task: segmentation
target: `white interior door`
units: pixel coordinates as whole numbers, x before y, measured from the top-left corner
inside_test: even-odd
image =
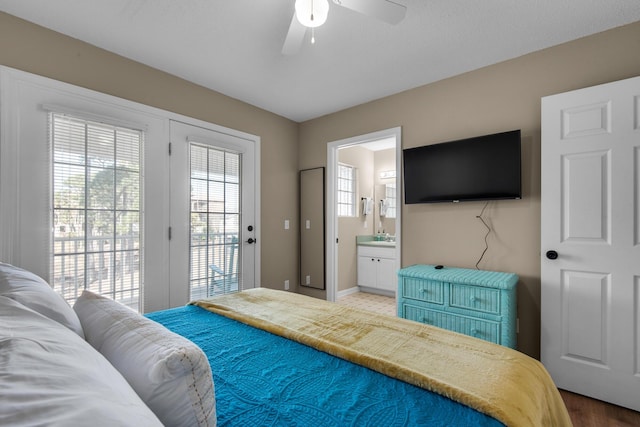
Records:
[[[170,245],[171,269],[170,306],[180,305],[192,300],[259,286],[256,272],[259,237],[256,210],[256,179],[257,169],[256,142],[203,127],[171,121],[171,240]]]
[[[640,77],[622,81],[543,98],[542,102],[541,315],[541,358],[558,387],[640,411]]]

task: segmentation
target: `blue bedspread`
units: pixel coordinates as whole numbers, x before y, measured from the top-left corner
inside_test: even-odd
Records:
[[[164,325],[169,329],[191,340],[203,349],[211,365],[215,387],[216,407],[219,426],[309,426],[313,427],[362,426],[503,426],[499,421],[446,398],[343,360],[298,343],[249,326],[194,306],[187,306],[148,314],[147,317]]]

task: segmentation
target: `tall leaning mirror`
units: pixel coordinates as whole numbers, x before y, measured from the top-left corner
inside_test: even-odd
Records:
[[[325,167],[301,170],[299,177],[300,223],[300,285],[302,286],[325,290],[325,284]]]

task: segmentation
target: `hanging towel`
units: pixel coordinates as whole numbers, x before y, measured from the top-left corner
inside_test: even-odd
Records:
[[[387,212],[388,204],[386,200],[380,200],[379,207],[379,213],[380,217],[385,217]]]
[[[371,214],[373,209],[373,202],[372,198],[366,197],[361,198],[362,204],[362,214],[365,216]]]

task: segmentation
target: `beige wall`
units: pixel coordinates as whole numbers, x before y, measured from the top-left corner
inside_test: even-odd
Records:
[[[485,269],[515,272],[520,276],[518,302],[520,324],[519,349],[535,357],[539,356],[540,324],[540,98],[548,95],[640,75],[640,22],[504,62],[306,122],[300,125],[299,157],[301,167],[323,166],[326,161],[326,143],[402,125],[402,147],[406,148],[513,129],[521,129],[523,137],[523,199],[519,201],[494,201],[485,212],[494,230],[489,240],[490,247],[480,267]],[[431,204],[402,206],[402,266],[418,263],[438,263],[451,266],[474,267],[484,247],[484,228],[476,217],[484,206],[480,201],[456,204]]]
[[[0,64],[163,109],[256,135],[261,136],[261,179],[261,233],[262,245],[261,282],[263,286],[282,289],[287,278],[294,285],[298,280],[298,194],[298,156],[297,151],[298,125],[292,121],[167,74],[8,15],[0,12]],[[284,219],[291,220],[289,230],[284,230]],[[273,251],[273,242],[278,242],[279,247]]]

